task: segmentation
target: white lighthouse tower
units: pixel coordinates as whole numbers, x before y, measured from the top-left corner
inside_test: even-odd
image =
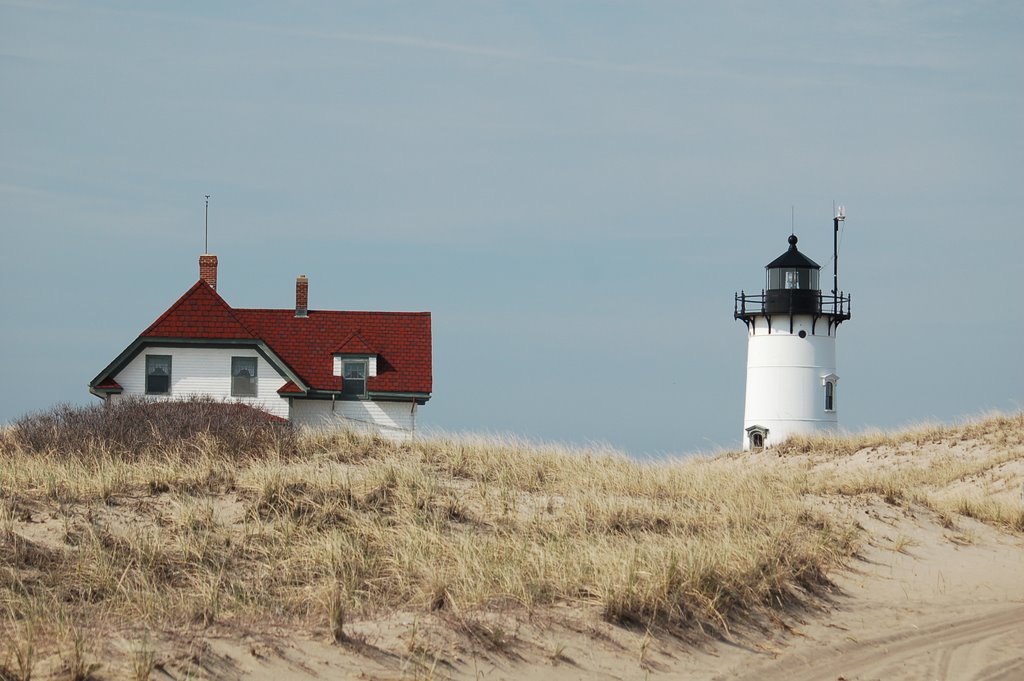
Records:
[[[738,293],[735,297],[734,318],[744,321],[748,334],[748,343],[743,450],[761,449],[781,442],[792,435],[834,430],[838,427],[838,407],[836,349],[836,333],[841,322],[850,319],[850,297],[839,291],[837,269],[831,295],[823,295],[819,287],[820,266],[797,250],[797,236],[790,235],[788,250],[766,266],[766,288],[759,294]],[[837,262],[838,229],[845,216],[841,207],[834,219],[834,262]]]

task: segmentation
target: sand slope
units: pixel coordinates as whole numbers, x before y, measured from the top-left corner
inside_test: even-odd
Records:
[[[325,636],[294,635],[238,637],[236,632],[222,638],[214,628],[193,651],[190,665],[168,656],[166,670],[171,677],[278,679],[513,679],[602,680],[647,678],[770,681],[918,681],[1013,681],[1024,678],[1024,538],[969,520],[960,520],[955,528],[945,528],[939,515],[925,509],[861,499],[835,511],[854,514],[872,538],[858,559],[835,576],[836,590],[816,609],[794,613],[785,621],[743,628],[720,640],[697,636],[690,641],[664,632],[652,636],[601,622],[596,615],[573,607],[536,614],[531,618],[499,614],[473,622],[480,627],[479,638],[446,635],[444,623],[409,615],[388,620],[353,624],[353,642],[330,644]],[[504,642],[488,640],[487,627],[491,633],[504,638]]]
[[[870,680],[1005,681],[1024,679],[1024,537],[961,517],[951,528],[942,516],[918,505],[891,504],[874,497],[828,499],[835,512],[854,516],[869,538],[858,558],[833,576],[837,588],[814,608],[793,613],[786,619],[744,627],[719,640],[697,634],[688,640],[669,633],[649,634],[602,623],[597,615],[572,606],[527,616],[496,613],[465,625],[477,627],[476,635],[453,635],[448,629],[461,627],[459,622],[404,616],[385,621],[354,623],[352,642],[331,644],[324,637],[283,635],[277,640],[221,638],[211,631],[199,663],[185,669],[179,663],[167,668],[176,678],[190,673],[214,678],[487,679],[737,679],[765,681],[866,681]]]
[[[775,609],[724,631],[652,631],[613,625],[603,620],[597,607],[574,602],[535,610],[406,612],[345,623],[346,641],[334,643],[325,627],[302,630],[275,629],[272,623],[254,623],[251,631],[218,624],[156,634],[149,641],[153,679],[553,679],[557,680],[684,679],[783,681],[901,681],[1007,681],[1024,679],[1024,535],[1007,528],[1001,517],[1024,519],[1024,449],[1019,432],[1008,434],[1005,429],[978,438],[868,446],[846,453],[729,454],[745,467],[779,469],[806,478],[810,503],[863,528],[860,554],[830,575],[835,587],[806,597],[797,605]],[[97,679],[146,678],[137,672],[139,633],[124,625],[98,647],[102,654]],[[41,552],[61,545],[64,529],[57,513],[40,511],[8,520],[13,532]],[[131,529],[140,504],[152,506],[156,501],[144,500],[95,509]],[[886,482],[911,479],[920,470],[950,472],[902,496]],[[40,661],[32,678],[68,678],[67,660],[54,655]],[[989,502],[1000,505],[992,525],[965,517]],[[240,512],[237,500],[219,510],[232,518]],[[13,670],[10,657],[0,665]]]
[[[942,527],[931,513],[918,509],[905,510],[877,503],[864,507],[862,524],[876,537],[860,559],[835,578],[840,592],[829,611],[809,620],[799,633],[781,642],[776,660],[743,660],[720,678],[769,679],[796,681],[883,679],[976,680],[1024,679],[1024,540],[969,520],[959,521],[957,531]]]

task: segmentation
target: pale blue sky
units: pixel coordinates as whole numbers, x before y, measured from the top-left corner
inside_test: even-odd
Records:
[[[746,335],[732,317],[733,292],[761,288],[764,265],[785,250],[793,206],[801,249],[824,266],[830,261],[832,201],[848,206],[840,259],[841,287],[853,295],[853,319],[839,333],[840,419],[853,430],[1022,408],[1024,299],[1018,288],[1024,244],[1019,207],[1024,169],[1024,5],[1014,2],[406,2],[268,3],[0,2],[0,223],[3,233],[0,304],[0,422],[59,401],[90,402],[85,384],[195,280],[203,239],[203,194],[210,194],[210,249],[221,258],[219,291],[235,307],[289,307],[297,273],[309,275],[311,308],[432,311],[435,393],[420,413],[421,425],[459,431],[497,431],[577,443],[606,442],[639,455],[738,447],[742,423]]]

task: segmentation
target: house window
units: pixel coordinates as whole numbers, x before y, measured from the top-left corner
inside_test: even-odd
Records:
[[[366,393],[367,360],[344,360],[342,370],[342,394],[354,396],[365,397]]]
[[[825,389],[825,411],[829,412],[834,411],[834,381],[826,381],[824,385]]]
[[[145,390],[146,394],[156,395],[169,394],[171,386],[171,356],[167,355],[146,355],[146,386]]]
[[[231,357],[231,395],[235,397],[251,397],[257,395],[257,357]]]

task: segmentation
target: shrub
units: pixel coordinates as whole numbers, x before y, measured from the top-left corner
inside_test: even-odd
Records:
[[[117,402],[83,407],[61,404],[48,410],[27,415],[15,421],[4,437],[8,442],[28,451],[69,456],[88,454],[106,454],[132,460],[144,454],[176,450],[180,453],[213,448],[229,455],[245,457],[258,455],[270,451],[286,456],[294,455],[297,445],[296,433],[289,423],[260,410],[238,403],[217,401],[211,398],[195,397],[183,400],[159,401],[129,396]]]

